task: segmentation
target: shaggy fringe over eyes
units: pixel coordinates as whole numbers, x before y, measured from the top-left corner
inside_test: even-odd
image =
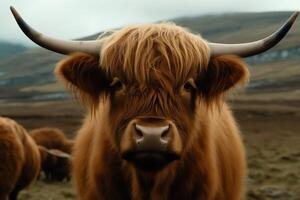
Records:
[[[166,80],[173,85],[177,86],[184,83],[189,76],[198,74],[202,67],[206,67],[209,61],[210,51],[205,41],[200,37],[189,32],[185,29],[170,23],[163,23],[161,24],[156,24],[133,26],[119,30],[106,37],[102,38],[104,45],[101,54],[101,66],[112,76],[120,76],[127,81],[131,82],[135,81],[141,84],[149,84],[149,81],[158,80],[161,84],[166,85]]]

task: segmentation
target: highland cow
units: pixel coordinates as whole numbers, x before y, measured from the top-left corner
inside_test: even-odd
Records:
[[[39,150],[41,155],[41,171],[43,171],[47,180],[58,181],[69,181],[70,179],[71,165],[71,158],[70,154],[68,154],[60,150],[56,149],[47,149],[43,146],[39,146]]]
[[[24,128],[13,120],[6,118],[0,117],[0,181],[0,200],[16,200],[18,195],[20,191],[30,184],[37,176],[39,172],[40,168],[40,156],[37,145],[35,143]]]
[[[73,145],[74,142],[71,140],[66,138],[66,137],[63,131],[57,128],[48,127],[44,127],[42,128],[35,129],[31,131],[30,130],[30,134],[37,144],[44,147],[48,149],[58,149],[69,154],[71,154]]]
[[[38,181],[39,179],[40,181],[42,172],[44,172],[45,178],[45,180],[51,180],[51,172],[54,170],[56,161],[56,157],[52,156],[49,156],[48,149],[42,146],[38,146],[40,154],[41,160],[41,165],[40,172],[38,176]]]
[[[211,43],[181,27],[171,24],[152,24],[127,27],[105,35],[96,41],[64,41],[49,37],[37,32],[24,22],[12,7],[12,11],[21,28],[28,37],[41,46],[56,52],[71,55],[57,65],[55,72],[88,108],[89,112],[75,141],[73,169],[79,199],[85,200],[124,199],[159,199],[240,200],[243,196],[246,173],[246,165],[244,149],[239,131],[228,106],[224,100],[225,94],[235,87],[248,81],[248,69],[238,56],[245,57],[260,53],[272,47],[284,37],[295,20],[297,14],[294,14],[280,30],[267,38],[255,42],[240,44],[223,44]]]
[[[56,149],[50,149],[52,150],[48,150],[49,155],[55,156],[56,158],[56,167],[55,167],[53,172],[52,173],[52,178],[59,181],[68,181],[70,180],[71,166],[71,155],[68,154],[60,150]]]

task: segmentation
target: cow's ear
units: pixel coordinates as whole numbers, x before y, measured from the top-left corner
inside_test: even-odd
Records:
[[[99,64],[99,58],[88,54],[80,53],[76,53],[61,61],[57,66],[55,70],[55,74],[64,81],[67,87],[78,93],[79,91],[81,97],[86,95],[94,99],[98,99],[99,95],[107,89],[109,85],[109,82],[105,73],[101,68]]]
[[[221,97],[223,94],[236,86],[240,84],[244,84],[248,81],[249,73],[247,65],[242,61],[239,57],[230,55],[220,56],[212,58],[211,59],[207,68],[200,76],[196,82],[198,88],[199,88],[200,92],[204,98],[208,100]]]

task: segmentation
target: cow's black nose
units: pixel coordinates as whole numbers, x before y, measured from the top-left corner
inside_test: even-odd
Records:
[[[138,150],[145,151],[152,151],[156,152],[164,151],[166,148],[172,137],[171,136],[172,132],[169,123],[168,125],[160,126],[147,126],[138,124],[134,124],[134,133],[133,135],[137,145]]]

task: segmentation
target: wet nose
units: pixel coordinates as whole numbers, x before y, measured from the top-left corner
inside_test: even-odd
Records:
[[[139,124],[134,124],[134,140],[136,141],[137,147],[139,150],[148,151],[164,151],[166,148],[172,137],[171,136],[172,133],[170,124],[169,124],[162,126],[147,126]]]

